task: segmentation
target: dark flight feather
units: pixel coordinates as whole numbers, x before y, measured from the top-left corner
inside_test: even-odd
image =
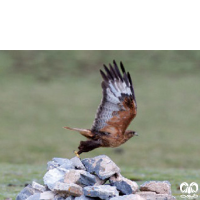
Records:
[[[129,81],[126,73],[124,73],[123,78],[127,86],[129,87]]]
[[[122,62],[120,62],[120,66],[123,73],[123,74],[126,73],[125,69]]]
[[[113,76],[105,64],[104,67],[107,73],[107,77],[111,79],[112,81],[114,79]]]
[[[119,79],[116,72],[115,71],[111,64],[109,64],[110,68],[110,70],[112,73],[115,79],[116,77],[117,81]]]
[[[120,72],[118,67],[114,59],[113,62],[116,73],[122,82],[123,82],[123,79]]]
[[[104,80],[104,81],[108,82],[108,80],[109,80],[105,74],[101,69],[100,71],[101,75]]]

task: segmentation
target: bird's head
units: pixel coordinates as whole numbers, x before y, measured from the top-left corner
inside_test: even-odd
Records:
[[[128,131],[125,131],[125,135],[127,138],[128,139],[132,138],[134,136],[138,136],[138,133],[134,131],[130,130],[126,130]]]

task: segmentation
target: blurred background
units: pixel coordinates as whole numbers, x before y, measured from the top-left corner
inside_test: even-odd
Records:
[[[80,140],[86,140],[76,132],[71,132],[61,127],[67,126],[85,128],[91,128],[97,108],[101,100],[102,92],[100,84],[102,80],[99,71],[105,64],[110,64],[114,58],[118,64],[121,60],[125,67],[130,73],[133,79],[138,107],[138,113],[129,128],[138,132],[139,136],[130,140],[119,148],[100,148],[88,153],[82,153],[81,158],[90,157],[105,153],[120,166],[131,167],[184,168],[200,168],[200,162],[199,156],[200,148],[200,51],[0,51],[0,90],[1,94],[0,101],[0,163],[21,163],[44,164],[53,157],[63,157],[70,158],[74,156],[73,150],[77,150]]]

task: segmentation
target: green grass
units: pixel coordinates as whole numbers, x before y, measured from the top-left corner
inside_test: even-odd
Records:
[[[19,165],[15,164],[0,164],[0,177],[1,175],[0,184],[0,199],[3,200],[6,198],[11,198],[15,199],[18,193],[24,188],[26,184],[32,183],[32,181],[35,181],[39,183],[43,184],[43,180],[42,179],[46,171],[46,168],[43,164],[43,166],[23,164]]]
[[[16,78],[1,80],[1,95],[0,102],[1,106],[0,135],[0,152],[1,162],[14,163],[26,163],[43,164],[53,157],[73,157],[73,150],[77,150],[80,140],[85,139],[77,133],[68,131],[61,127],[65,126],[90,128],[93,122],[96,110],[100,102],[101,97],[100,78],[99,73],[82,77],[72,77],[68,76],[65,80],[61,79],[47,83],[43,83],[29,80]],[[108,148],[101,148],[82,155],[82,157],[89,157],[101,154],[106,154],[112,158],[118,164],[126,166],[145,167],[151,167],[152,165],[159,168],[199,168],[200,162],[198,158],[200,150],[200,134],[199,136],[200,125],[199,121],[200,115],[200,98],[199,87],[200,83],[199,74],[187,75],[171,76],[163,74],[149,74],[133,73],[133,69],[131,73],[133,77],[138,105],[138,114],[132,123],[129,128],[135,130],[139,133],[139,137],[135,137],[120,147],[120,155],[116,149]]]
[[[0,180],[0,199],[11,198],[15,199],[18,193],[24,188],[26,184],[30,184],[33,181],[43,184],[43,180],[42,179],[46,171],[46,166],[42,165],[31,165],[19,164],[21,165],[13,164],[0,164],[0,176],[2,177]],[[182,199],[179,197],[181,194],[179,187],[182,182],[189,182],[187,183],[195,182],[200,184],[200,170],[195,170],[173,169],[168,169],[162,170],[164,169],[146,168],[138,169],[134,167],[132,168],[122,168],[121,171],[122,175],[130,179],[136,181],[140,185],[146,181],[151,180],[167,180],[171,182],[172,194],[178,199]],[[200,193],[197,194],[200,195]]]

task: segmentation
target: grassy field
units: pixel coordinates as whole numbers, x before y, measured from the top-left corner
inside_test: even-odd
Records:
[[[6,198],[11,198],[15,199],[18,193],[24,188],[26,184],[30,184],[33,181],[43,184],[43,177],[46,172],[46,166],[42,165],[35,165],[19,164],[21,165],[13,164],[2,164],[0,167],[0,177],[1,175],[0,184],[1,189],[0,192],[0,199],[3,200]],[[135,168],[125,168],[123,167],[121,172],[123,176],[135,181],[140,185],[146,181],[151,180],[166,180],[170,181],[172,190],[172,194],[178,199],[176,200],[181,200],[180,196],[181,194],[179,187],[182,182],[185,181],[189,183],[194,182],[194,180],[200,180],[200,170],[172,169],[173,168],[163,170],[154,168],[141,168],[143,169]],[[199,185],[200,181],[196,181]],[[200,192],[196,194],[200,196]]]
[[[139,137],[133,139],[117,149],[109,149],[103,148],[95,150],[86,154],[82,154],[82,158],[95,156],[101,154],[106,154],[123,169],[125,174],[129,177],[136,177],[143,181],[150,179],[170,180],[173,185],[173,192],[178,193],[175,189],[182,181],[198,182],[200,162],[199,156],[200,148],[200,122],[200,94],[199,90],[200,82],[200,53],[196,51],[174,51],[142,51],[82,52],[61,52],[57,51],[47,52],[17,52],[0,52],[0,89],[1,93],[0,104],[1,119],[0,124],[0,166],[3,179],[1,183],[3,189],[0,193],[2,197],[13,196],[20,190],[25,183],[35,179],[40,180],[45,170],[45,164],[54,157],[63,157],[70,158],[74,156],[73,151],[77,149],[80,140],[85,139],[77,133],[68,131],[61,127],[65,126],[90,128],[93,122],[96,110],[99,104],[102,95],[100,86],[101,78],[98,70],[102,68],[102,64],[111,62],[114,57],[118,61],[122,60],[132,76],[134,84],[138,106],[138,114],[129,128],[135,130],[139,133]],[[17,186],[8,187],[9,182]]]
[[[52,81],[49,83],[43,83],[14,78],[5,80],[6,84],[2,81],[1,86],[1,118],[0,125],[1,129],[0,152],[1,162],[12,163],[36,163],[43,164],[53,157],[73,157],[73,150],[77,149],[80,140],[84,138],[77,133],[68,131],[62,128],[64,126],[90,128],[93,122],[96,110],[101,98],[100,78],[98,72],[96,76],[88,75],[87,78],[72,78],[68,76],[66,80]],[[101,148],[82,155],[82,157],[89,157],[101,154],[106,154],[112,157],[117,164],[128,166],[143,167],[148,167],[152,166],[166,168],[170,167],[181,168],[199,168],[200,162],[198,158],[200,149],[200,139],[199,135],[200,125],[199,120],[200,116],[200,112],[199,74],[186,76],[174,77],[158,74],[133,74],[138,105],[138,114],[129,128],[135,130],[139,133],[139,137],[133,138],[117,150],[110,148]]]

